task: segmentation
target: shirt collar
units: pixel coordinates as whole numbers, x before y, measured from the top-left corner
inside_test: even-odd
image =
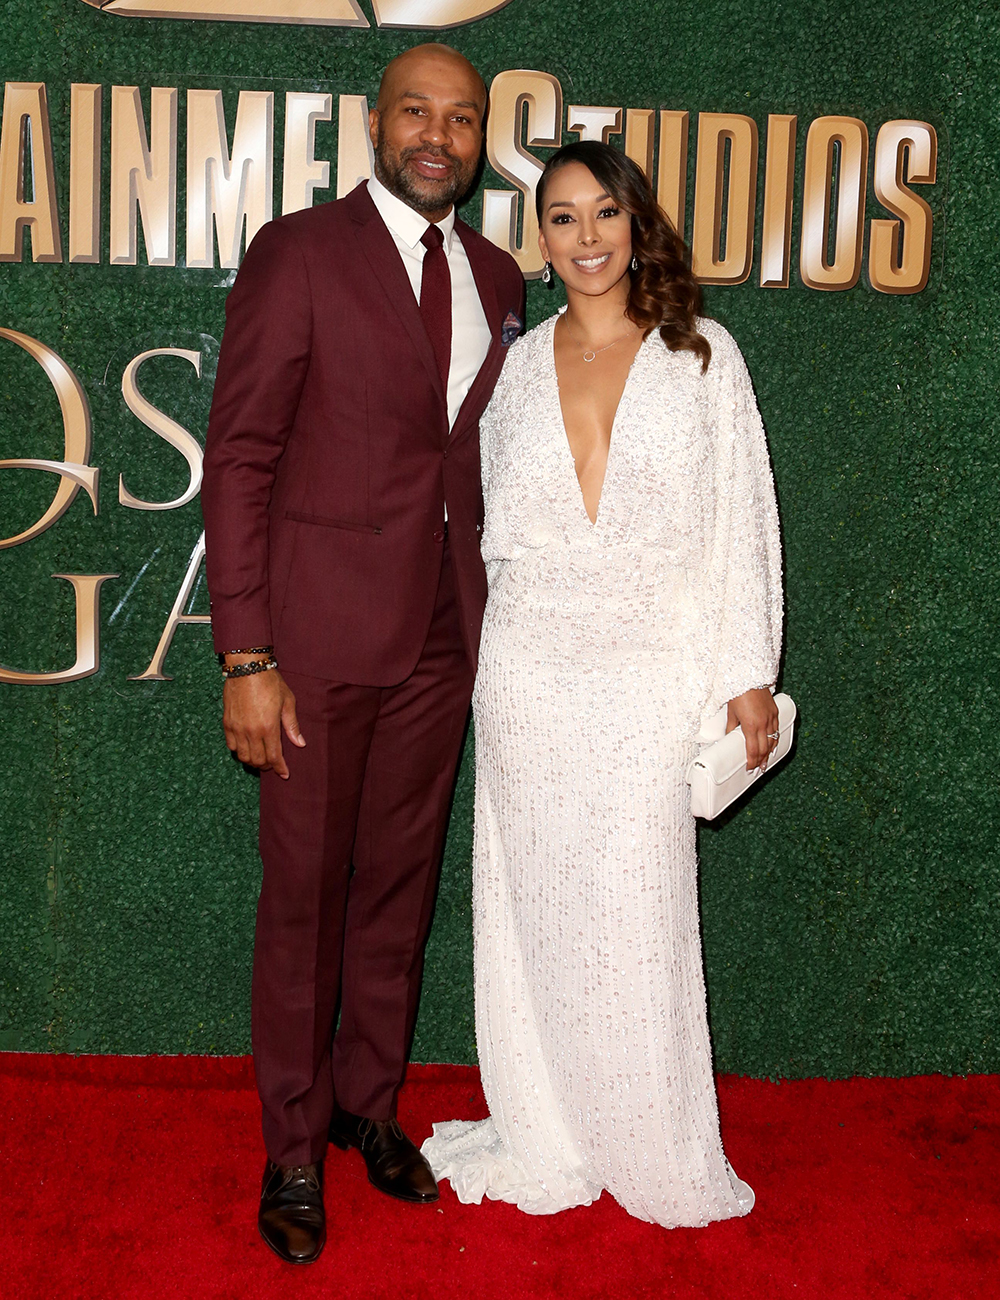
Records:
[[[368,182],[369,194],[385,224],[394,235],[410,248],[415,248],[431,223],[423,216],[401,199],[389,191],[373,174]],[[455,221],[455,210],[453,206],[448,215],[436,224],[441,231],[446,255],[450,255]]]

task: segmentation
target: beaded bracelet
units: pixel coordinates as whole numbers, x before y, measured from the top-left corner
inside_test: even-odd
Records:
[[[217,656],[218,661],[221,666],[225,666],[225,659],[227,654],[258,654],[271,655],[274,647],[269,645],[257,647],[219,652]]]
[[[226,679],[254,675],[278,668],[277,660],[272,657],[267,660],[255,660],[240,664],[222,668],[222,677]]]

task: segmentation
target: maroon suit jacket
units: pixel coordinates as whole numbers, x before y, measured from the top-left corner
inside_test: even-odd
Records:
[[[227,302],[227,317],[208,431],[202,492],[214,642],[218,652],[273,644],[283,668],[356,685],[387,686],[405,679],[415,666],[430,624],[443,554],[445,500],[465,644],[475,662],[487,588],[479,545],[482,521],[478,423],[498,377],[512,333],[508,313],[524,318],[524,283],[514,260],[460,221],[456,222],[493,336],[489,352],[449,435],[446,394],[405,268],[390,234],[363,184],[344,199],[272,220],[253,239]]]

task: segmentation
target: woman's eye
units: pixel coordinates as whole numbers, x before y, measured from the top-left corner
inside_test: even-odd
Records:
[[[619,215],[621,209],[613,206],[609,206],[602,209],[599,214],[602,217],[613,217]]]
[[[556,214],[552,219],[553,224],[568,224],[572,219],[569,214],[562,213],[560,214]]]

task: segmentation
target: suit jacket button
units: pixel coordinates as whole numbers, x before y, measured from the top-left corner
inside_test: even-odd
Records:
[[[445,538],[445,534],[443,530],[436,530],[433,535],[433,540],[436,542],[443,542]]]

